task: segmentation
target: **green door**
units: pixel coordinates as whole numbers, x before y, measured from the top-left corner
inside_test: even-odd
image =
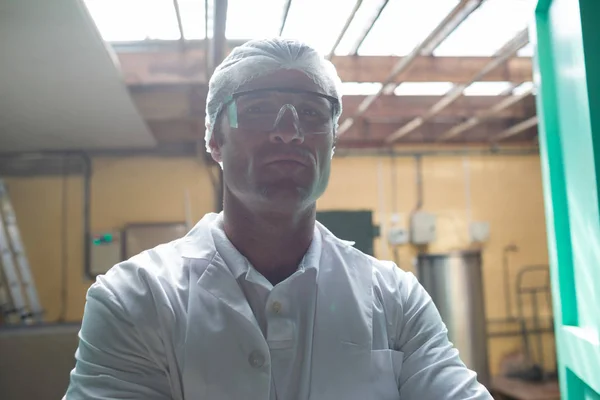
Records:
[[[599,202],[600,154],[600,0],[538,0],[531,38],[536,48],[534,67],[538,91],[537,102],[550,260],[560,384],[563,399],[600,399],[600,206]]]
[[[374,255],[374,240],[379,234],[379,228],[373,225],[372,211],[366,210],[364,211],[318,211],[316,218],[321,223],[335,235],[341,239],[355,242],[354,247],[368,255]]]

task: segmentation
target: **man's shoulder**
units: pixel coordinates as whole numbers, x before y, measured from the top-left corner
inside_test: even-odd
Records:
[[[182,297],[187,297],[187,293],[190,283],[189,263],[187,263],[180,246],[185,237],[171,242],[162,244],[138,254],[112,267],[106,274],[98,276],[95,283],[89,289],[88,296],[99,298],[105,302],[111,302],[117,307],[122,308],[124,312],[138,323],[155,320],[157,310],[159,305],[179,304]]]
[[[169,279],[180,272],[182,265],[182,254],[178,245],[184,238],[182,238],[171,242],[165,243],[144,251],[130,258],[115,265],[103,276],[103,280],[114,280],[122,282],[131,281],[123,278],[145,278],[164,277]]]
[[[393,261],[379,259],[365,253],[353,246],[353,243],[338,238],[329,232],[324,233],[329,236],[326,241],[332,246],[343,260],[345,265],[350,268],[371,268],[375,285],[394,291],[400,288],[404,290],[411,290],[413,286],[418,283],[415,277],[411,272],[406,271],[401,268]]]
[[[114,266],[105,274],[99,277],[97,282],[112,286],[117,295],[156,286],[162,287],[165,291],[174,286],[181,286],[182,281],[189,277],[189,263],[185,259],[210,259],[214,251],[214,246],[211,242],[211,238],[207,233],[214,217],[210,215],[203,219],[195,226],[185,236],[144,251]],[[202,262],[193,264],[198,270]]]
[[[354,246],[354,242],[341,239],[326,229],[322,229],[321,231],[324,238],[324,242],[328,244],[329,250],[335,249],[333,250],[347,262],[360,268],[365,267],[369,267],[373,268],[375,272],[382,274],[386,277],[391,278],[395,276],[401,278],[407,273],[401,269],[392,261],[382,260],[365,253]]]

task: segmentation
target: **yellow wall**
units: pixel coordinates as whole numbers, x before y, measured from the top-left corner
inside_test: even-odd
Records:
[[[470,199],[472,219],[491,222],[491,236],[483,251],[485,300],[488,318],[504,318],[504,298],[502,290],[502,248],[512,242],[521,249],[511,257],[512,279],[517,266],[547,263],[546,239],[539,158],[535,156],[519,156],[435,157],[423,157],[424,210],[438,215],[438,240],[430,247],[431,251],[443,251],[468,247],[467,222],[466,169],[470,178]],[[86,291],[91,282],[83,277],[82,178],[74,177],[64,180],[58,177],[10,178],[8,184],[40,297],[49,321],[57,320],[61,313],[61,265],[66,265],[68,301],[65,320],[78,320],[82,315]],[[196,160],[185,158],[100,158],[93,161],[91,225],[93,231],[119,228],[128,223],[143,222],[184,221],[184,194],[187,189],[191,198],[193,219],[198,219],[205,213],[213,210],[214,196],[205,167]],[[401,224],[406,225],[410,213],[416,204],[415,161],[411,158],[349,157],[334,159],[330,187],[318,204],[320,210],[343,210],[372,209],[383,235],[387,234],[393,214],[399,214]],[[519,337],[490,339],[490,359],[492,372],[496,373],[501,355],[520,347]],[[65,183],[68,203],[66,257],[62,253],[62,196]],[[399,248],[399,264],[403,269],[412,270],[413,248]],[[392,260],[392,252],[383,239],[378,239],[375,246],[376,256]],[[550,336],[546,340],[548,367],[553,362]],[[499,325],[494,330],[517,328]],[[393,189],[396,195],[395,205],[392,200]]]

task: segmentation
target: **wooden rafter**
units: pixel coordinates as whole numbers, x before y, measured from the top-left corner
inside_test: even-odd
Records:
[[[504,140],[519,134],[537,125],[538,123],[538,116],[534,116],[517,124],[499,133],[492,136],[490,140],[492,143]]]
[[[184,85],[189,84],[206,84],[206,53],[203,47],[188,41],[183,52],[180,47],[145,51],[141,50],[117,49],[116,53],[122,74],[126,84],[135,86],[174,84]],[[418,56],[414,60],[410,69],[396,76],[394,82],[398,83],[406,81],[419,82],[444,82],[465,83],[475,74],[491,62],[492,57],[436,57]],[[389,75],[389,71],[406,57],[376,56],[335,56],[332,60],[343,82],[383,82]],[[510,60],[480,79],[486,81],[506,81],[518,83],[532,80],[532,63],[530,58],[519,57]]]
[[[403,137],[422,126],[426,121],[432,118],[457,99],[462,96],[464,90],[472,83],[478,81],[492,71],[501,65],[516,54],[516,52],[528,43],[528,34],[527,30],[523,30],[506,44],[485,67],[472,76],[469,82],[457,85],[444,96],[423,115],[416,118],[406,124],[393,133],[386,139],[386,143],[392,143]]]
[[[503,111],[518,103],[532,94],[533,90],[532,88],[516,96],[509,96],[500,101],[496,104],[488,109],[480,113],[478,113],[473,117],[466,121],[450,129],[440,136],[436,141],[444,141],[453,138],[491,118],[499,115]]]
[[[338,135],[344,134],[353,124],[356,118],[359,118],[374,102],[385,90],[389,90],[390,86],[395,87],[399,75],[409,69],[418,56],[433,43],[439,43],[452,32],[447,28],[452,25],[456,29],[455,21],[459,18],[464,21],[465,11],[470,9],[473,2],[472,0],[461,0],[459,4],[444,18],[422,42],[414,48],[408,56],[404,57],[394,65],[387,78],[379,81],[382,85],[379,91],[375,94],[366,98],[364,102],[360,105],[355,115],[343,121],[339,129]]]

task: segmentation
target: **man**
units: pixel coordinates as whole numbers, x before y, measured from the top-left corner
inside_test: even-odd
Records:
[[[308,46],[288,39],[252,41],[235,49],[217,69],[211,79],[207,103],[207,149],[223,169],[224,193],[223,213],[206,215],[185,237],[143,253],[114,267],[90,287],[67,399],[238,399],[265,400],[269,399],[358,400],[492,399],[473,373],[466,368],[448,340],[446,330],[429,296],[410,273],[361,253],[315,221],[316,201],[327,187],[341,106],[340,83],[333,66]]]

